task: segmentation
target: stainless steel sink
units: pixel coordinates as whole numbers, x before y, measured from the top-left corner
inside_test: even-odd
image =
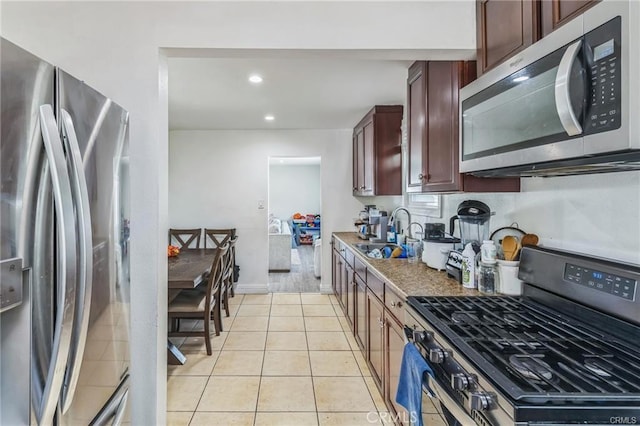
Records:
[[[389,247],[392,250],[400,246],[396,244],[390,243],[374,243],[368,242],[370,243],[358,243],[354,244],[355,248],[367,256],[373,250],[377,249],[382,251],[385,247]]]

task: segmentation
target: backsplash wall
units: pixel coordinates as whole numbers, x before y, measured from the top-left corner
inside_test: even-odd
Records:
[[[491,219],[491,231],[503,226],[508,226],[514,222],[525,231],[539,235],[542,245],[640,264],[640,172],[622,172],[617,173],[550,178],[523,178],[521,193],[452,194],[442,195],[442,219],[422,217],[416,211],[413,220],[421,222],[445,222],[448,230],[448,219],[454,214],[459,203],[467,199],[475,199],[485,202],[496,213]]]

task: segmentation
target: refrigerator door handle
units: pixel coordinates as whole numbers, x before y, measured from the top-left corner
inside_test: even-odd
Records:
[[[61,406],[63,414],[67,412],[73,400],[79,376],[88,332],[93,277],[93,242],[88,191],[82,158],[72,118],[66,110],[61,109],[62,136],[69,166],[78,224],[79,274],[76,302],[76,310],[68,364],[61,393]]]
[[[51,105],[40,106],[40,123],[46,155],[49,161],[49,169],[51,177],[56,218],[56,225],[58,230],[57,289],[55,322],[51,357],[41,400],[36,403],[35,412],[38,424],[52,424],[64,378],[65,370],[70,348],[72,330],[76,303],[75,298],[77,274],[76,259],[77,249],[76,245],[74,208],[71,187],[66,162],[55,119]]]

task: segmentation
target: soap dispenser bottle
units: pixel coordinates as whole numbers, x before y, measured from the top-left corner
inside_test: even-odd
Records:
[[[394,225],[390,225],[388,226],[387,235],[387,242],[392,243],[396,243],[397,241],[397,236]]]
[[[465,247],[462,253],[463,258],[462,263],[462,281],[463,287],[468,288],[476,288],[476,276],[475,269],[476,257],[476,253],[473,248],[472,243],[468,243]]]

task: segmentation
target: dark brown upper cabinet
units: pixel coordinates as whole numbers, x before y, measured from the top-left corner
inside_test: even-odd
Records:
[[[599,0],[540,0],[541,37],[544,37],[565,23],[572,19],[599,2]]]
[[[481,178],[459,173],[459,89],[475,78],[476,63],[472,61],[417,61],[409,69],[407,85],[407,125],[408,137],[407,192],[411,193],[428,192],[491,192],[520,191],[520,182],[518,178]]]
[[[481,74],[509,59],[516,54],[547,35],[600,1],[595,0],[476,0],[477,30],[477,72]]]
[[[532,44],[539,39],[539,9],[537,0],[476,0],[477,26],[477,72],[481,74],[503,62]]]
[[[402,105],[390,106],[376,106],[355,126],[353,134],[353,195],[363,196],[386,195],[402,195],[402,166],[401,143],[401,128],[403,109]]]

